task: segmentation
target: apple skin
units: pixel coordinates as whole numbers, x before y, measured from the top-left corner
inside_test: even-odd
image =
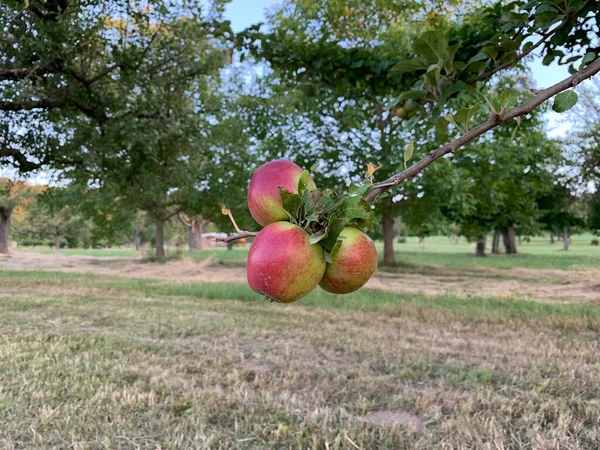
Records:
[[[373,242],[366,234],[354,227],[346,227],[340,234],[342,241],[341,247],[332,259],[331,264],[327,264],[325,273],[320,283],[320,287],[329,292],[339,294],[346,294],[357,290],[363,286],[370,278],[376,270],[378,262],[377,254],[375,246]]]
[[[248,192],[248,204],[250,212],[255,221],[261,225],[265,226],[278,221],[289,220],[289,217],[283,208],[280,193],[279,186],[283,186],[290,192],[297,193],[298,184],[300,177],[303,173],[303,169],[289,160],[282,159],[269,162],[259,167],[253,175],[250,182]],[[311,177],[307,184],[308,190],[314,190],[316,187]]]
[[[278,302],[285,303],[291,303],[306,295],[316,287],[323,276],[326,266],[323,249],[319,244],[310,245],[309,240],[309,234],[301,228],[289,222],[280,221],[268,225],[258,233],[251,245],[248,256],[247,265],[247,278],[249,285],[254,292],[264,295]]]

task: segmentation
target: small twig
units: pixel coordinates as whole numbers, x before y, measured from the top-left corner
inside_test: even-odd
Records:
[[[230,210],[226,208],[224,204],[221,204],[221,211],[223,215],[227,215],[230,219],[235,229],[239,233],[236,235],[232,235],[225,238],[216,238],[216,242],[229,242],[235,240],[242,239],[248,237],[256,236],[259,232],[250,232],[242,230],[239,228]]]
[[[216,243],[217,242],[223,242],[227,243],[233,241],[246,238],[248,237],[252,237],[256,236],[259,232],[242,232],[242,233],[229,236],[228,236],[224,238],[215,238]]]
[[[239,228],[232,214],[230,209],[226,208],[224,204],[221,205],[223,215],[227,215],[230,219],[236,231],[241,234],[246,232]]]

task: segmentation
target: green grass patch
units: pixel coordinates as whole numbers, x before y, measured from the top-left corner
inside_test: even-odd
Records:
[[[515,298],[462,298],[450,295],[427,296],[421,293],[397,293],[383,290],[363,289],[353,293],[344,295],[331,294],[318,288],[294,304],[276,306],[280,308],[293,308],[297,306],[352,311],[381,312],[393,316],[400,316],[404,314],[417,315],[421,313],[434,313],[449,314],[469,321],[476,320],[502,323],[523,320],[548,320],[563,324],[574,319],[589,329],[600,329],[600,308],[593,304],[577,303],[561,304],[545,303]],[[226,283],[181,283],[142,279],[126,279],[114,277],[55,272],[35,271],[27,272],[0,270],[0,279],[9,279],[12,286],[61,286],[66,283],[76,289],[77,286],[115,291],[115,296],[119,293],[138,293],[147,296],[168,296],[207,299],[232,300],[247,302],[264,302],[263,297],[253,292],[246,284]]]

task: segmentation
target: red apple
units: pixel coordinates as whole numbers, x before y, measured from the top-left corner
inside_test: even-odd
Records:
[[[309,240],[309,234],[301,228],[288,222],[279,221],[268,225],[258,233],[249,250],[247,265],[247,277],[249,285],[253,291],[266,296],[278,302],[287,303],[293,302],[306,295],[316,287],[323,276],[326,264],[322,247],[318,244],[310,245]]]
[[[342,242],[338,252],[333,255],[332,262],[328,264],[323,277],[319,285],[325,290],[332,293],[343,294],[352,292],[360,288],[368,281],[375,271],[378,263],[376,249],[374,243],[366,234],[354,227],[345,227],[340,235]]]
[[[269,162],[259,167],[253,175],[250,182],[248,193],[248,204],[251,215],[260,225],[265,226],[278,221],[289,220],[289,217],[283,208],[280,193],[279,186],[283,186],[290,192],[297,193],[299,179],[304,170],[294,163],[288,160],[281,159]],[[310,191],[314,190],[316,186],[310,177],[307,184]]]

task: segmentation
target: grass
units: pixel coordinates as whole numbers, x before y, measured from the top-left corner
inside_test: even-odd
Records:
[[[430,297],[366,290],[347,296],[334,296],[317,291],[294,305],[269,304],[239,284],[190,284],[63,273],[0,271],[0,448],[151,449],[421,449],[598,448],[600,441],[599,327],[600,309],[592,304],[546,304],[510,299],[461,299],[446,295]]]
[[[424,250],[417,247],[417,238],[408,238],[408,242],[404,244],[395,243],[397,267],[386,270],[404,273],[414,271],[414,267],[439,265],[450,267],[472,268],[477,267],[489,267],[503,269],[515,268],[538,269],[576,270],[584,268],[600,268],[600,247],[590,246],[592,235],[586,234],[573,236],[570,250],[566,252],[562,251],[562,244],[559,240],[551,246],[546,238],[537,237],[518,246],[519,254],[510,256],[489,254],[486,258],[476,258],[472,256],[472,245],[463,240],[457,244],[443,236],[426,238]],[[184,251],[183,255],[199,260],[209,258],[219,261],[242,263],[247,257],[248,247],[235,247],[230,251],[223,247],[216,247],[197,252]],[[70,249],[60,250],[60,254],[104,257],[134,257],[140,255],[134,249],[116,248],[114,249]],[[42,253],[55,253],[54,249],[38,248],[31,249],[23,248],[18,251],[34,251]],[[381,243],[377,243],[379,255],[383,255],[383,247]]]

